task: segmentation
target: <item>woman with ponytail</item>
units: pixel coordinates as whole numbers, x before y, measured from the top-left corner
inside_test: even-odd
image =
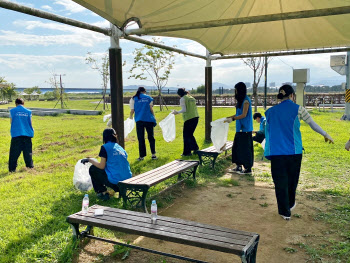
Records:
[[[236,172],[242,174],[251,174],[251,169],[253,165],[254,161],[253,141],[252,139],[253,123],[251,101],[247,95],[247,90],[246,85],[242,82],[238,82],[235,86],[236,111],[236,115],[231,116],[227,117],[226,122],[236,121],[236,132],[232,149],[232,163],[236,163],[236,168],[232,169],[231,172]],[[244,169],[241,169],[243,165]]]
[[[152,155],[152,159],[157,159],[156,154],[155,147],[154,128],[156,125],[156,121],[155,116],[153,110],[153,98],[147,95],[146,94],[146,89],[143,87],[139,87],[135,95],[130,100],[130,119],[132,119],[135,112],[135,118],[137,135],[139,144],[139,156],[138,161],[142,161],[146,155],[145,134],[145,128],[148,135],[148,139]]]
[[[191,96],[183,88],[179,88],[177,93],[180,98],[180,105],[182,109],[179,111],[173,111],[173,114],[176,115],[182,113],[183,118],[184,122],[183,133],[183,139],[184,147],[183,151],[182,156],[191,156],[193,151],[194,155],[199,148],[196,141],[195,137],[193,135],[198,124],[199,116],[196,104],[196,100]]]
[[[314,122],[312,118],[305,108],[296,104],[292,101],[295,97],[294,90],[290,85],[284,85],[280,87],[277,97],[282,102],[277,105],[270,108],[265,112],[266,120],[265,132],[266,140],[264,154],[267,159],[271,160],[271,172],[275,187],[275,191],[278,207],[278,212],[281,217],[286,220],[290,220],[291,216],[291,212],[296,206],[295,198],[300,172],[302,157],[302,151],[303,149],[300,128],[300,119],[307,123],[314,131],[324,136],[325,142],[334,143],[332,138],[318,125]]]

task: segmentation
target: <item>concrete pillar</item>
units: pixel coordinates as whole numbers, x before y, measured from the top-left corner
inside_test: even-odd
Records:
[[[296,104],[297,104],[301,106],[305,107],[304,94],[305,96],[305,83],[297,83],[296,90]]]
[[[205,140],[207,141],[211,141],[210,135],[211,133],[211,127],[210,123],[212,122],[212,74],[211,59],[209,58],[210,54],[207,50],[207,60],[205,70]]]
[[[293,72],[293,82],[297,84],[296,91],[296,104],[305,107],[304,91],[306,82],[309,82],[310,76],[310,70],[308,69],[294,69]]]
[[[125,148],[124,135],[124,123],[123,100],[123,89],[122,66],[122,49],[120,48],[119,41],[120,34],[119,30],[115,26],[111,24],[112,33],[111,40],[111,46],[109,50],[110,76],[110,85],[111,103],[111,107],[112,127],[116,130],[118,142],[121,147]]]

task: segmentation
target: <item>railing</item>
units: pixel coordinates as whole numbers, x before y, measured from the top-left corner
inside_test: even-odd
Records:
[[[345,104],[345,93],[325,93],[321,94],[305,94],[305,106],[312,106],[316,107],[320,104]],[[230,95],[216,95],[212,97],[212,106],[236,106],[236,101],[234,96]],[[179,105],[179,96],[175,95],[162,95],[163,99],[166,105]],[[268,94],[266,98],[267,106],[272,106],[277,104],[278,102],[276,94]],[[193,97],[197,100],[197,105],[201,106],[205,105],[205,95],[195,95],[194,93]],[[258,99],[258,106],[264,106],[264,98],[263,94],[259,94]],[[154,99],[154,104],[159,105],[159,96],[152,96]],[[131,97],[123,97],[123,103],[128,104]],[[254,97],[250,95],[250,97],[254,106]],[[109,97],[106,97],[106,102],[109,103],[110,101]]]

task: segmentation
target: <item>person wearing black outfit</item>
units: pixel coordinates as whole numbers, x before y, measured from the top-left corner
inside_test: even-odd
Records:
[[[11,140],[10,150],[9,157],[9,172],[15,172],[17,165],[17,161],[22,151],[23,152],[23,156],[27,168],[34,168],[32,157],[32,139],[34,135],[34,130],[32,126],[32,114],[30,110],[24,107],[24,100],[21,98],[17,98],[15,102],[16,107],[10,110],[11,134],[12,139]]]

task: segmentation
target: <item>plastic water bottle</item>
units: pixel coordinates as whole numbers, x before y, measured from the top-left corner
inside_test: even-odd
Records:
[[[82,202],[82,212],[83,214],[87,214],[89,207],[89,199],[88,194],[85,194],[85,195]]]
[[[157,219],[157,207],[156,200],[153,200],[151,206],[151,216],[152,224],[155,224]]]

